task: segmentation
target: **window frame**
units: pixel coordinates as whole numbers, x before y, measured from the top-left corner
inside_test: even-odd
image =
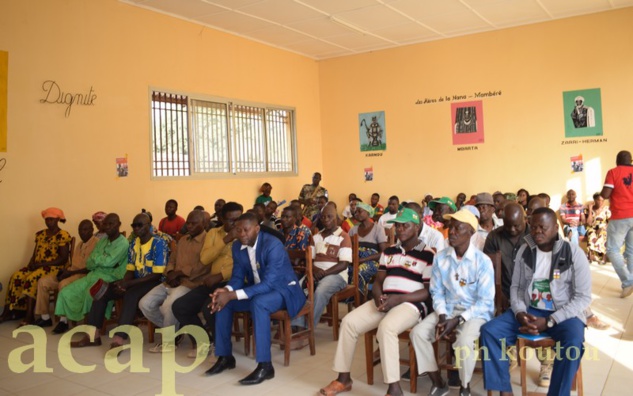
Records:
[[[246,179],[266,177],[293,177],[298,175],[297,130],[297,112],[296,107],[229,98],[205,94],[195,93],[150,86],[148,92],[149,124],[149,156],[150,180],[155,181],[194,180],[225,179]],[[262,121],[265,132],[267,132],[267,120],[265,114],[267,110],[287,110],[291,116],[289,138],[290,159],[292,170],[283,172],[275,171],[249,172],[236,172],[232,165],[233,160],[235,139],[233,135],[234,131],[234,118],[231,114],[233,105],[255,107],[263,109],[264,116]],[[190,174],[185,176],[161,176],[155,175],[154,163],[153,96],[153,92],[187,96],[187,133],[189,156],[189,168]],[[227,108],[228,141],[227,146],[230,170],[226,172],[197,172],[197,150],[194,146],[195,142],[193,118],[194,118],[192,100],[226,104]],[[267,153],[267,135],[263,134],[264,152]]]

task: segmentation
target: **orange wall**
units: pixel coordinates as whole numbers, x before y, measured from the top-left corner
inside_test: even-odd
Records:
[[[461,191],[469,195],[484,191],[515,191],[524,186],[532,193],[548,192],[556,203],[568,188],[576,188],[580,197],[587,198],[600,189],[606,170],[615,165],[615,155],[619,150],[631,147],[631,126],[628,115],[633,114],[633,23],[633,8],[479,34],[328,60],[320,63],[322,134],[324,147],[324,182],[342,204],[350,191],[367,200],[373,191],[380,192],[384,204],[389,195],[396,194],[402,199],[421,199],[426,192],[454,197]],[[564,134],[562,92],[601,87],[605,143],[562,145]],[[502,90],[501,96],[483,99],[485,143],[477,145],[478,151],[459,151],[452,145],[450,103],[415,105],[417,99],[467,94],[490,90]],[[367,157],[360,152],[358,114],[385,110],[387,149],[382,157]],[[573,175],[570,171],[570,157],[578,154],[584,155],[586,172]],[[363,168],[374,167],[374,182],[364,183]]]
[[[126,230],[137,212],[146,207],[158,218],[164,216],[164,202],[169,198],[178,199],[183,217],[198,203],[213,210],[213,202],[220,197],[252,205],[262,181],[272,182],[274,199],[294,198],[303,184],[310,181],[312,172],[321,170],[321,152],[318,63],[311,59],[112,0],[33,0],[29,1],[1,1],[0,6],[0,49],[9,53],[8,153],[0,153],[8,162],[0,174],[0,209],[5,226],[0,228],[0,281],[6,284],[11,273],[28,262],[33,246],[33,233],[45,227],[39,211],[50,206],[62,207],[70,221],[63,227],[75,235],[79,221],[98,210],[119,212]],[[150,181],[149,86],[285,106],[296,107],[299,175],[293,177],[166,181]],[[65,91],[84,93],[92,86],[97,96],[94,106],[73,106],[69,118],[64,117],[64,106],[38,103],[43,96],[42,82],[55,79]],[[115,178],[115,157],[129,156],[130,177],[119,179]]]

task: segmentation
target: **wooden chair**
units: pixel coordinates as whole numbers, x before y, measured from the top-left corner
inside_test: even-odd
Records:
[[[233,319],[233,329],[232,334],[235,338],[237,343],[244,337],[244,352],[245,356],[249,356],[250,352],[250,347],[252,335],[252,323],[251,316],[249,312],[235,312]],[[242,325],[240,327],[240,320],[242,321]]]
[[[415,351],[412,343],[410,339],[410,329],[398,335],[399,340],[404,341],[408,343],[408,359],[400,359],[400,363],[409,366],[410,372],[410,392],[414,394],[417,392],[417,369]],[[373,350],[374,343],[373,339],[377,333],[377,329],[375,329],[365,333],[365,356],[367,376],[367,382],[369,385],[373,385],[374,379],[374,366],[381,362],[379,357],[375,358]]]
[[[554,348],[556,344],[554,340],[548,337],[540,340],[532,340],[519,335],[517,338],[517,357],[520,367],[520,376],[522,392],[522,396],[535,396],[546,395],[542,393],[527,392],[527,365],[524,359],[526,356],[525,352],[520,352],[527,350],[524,348]],[[580,365],[572,383],[572,391],[577,391],[577,396],[583,396],[584,392],[582,378],[582,361]]]
[[[107,327],[113,324],[116,325],[118,324],[119,314],[122,310],[123,302],[123,298],[115,299],[110,319],[104,319],[100,332],[103,335],[107,334]],[[154,343],[155,335],[155,325],[149,320],[143,316],[141,312],[137,308],[137,314],[133,324],[137,326],[148,326],[148,339],[149,343]]]
[[[493,264],[495,279],[495,316],[498,316],[505,312],[510,306],[510,302],[503,293],[502,284],[502,275],[503,267],[501,255],[501,251],[493,254],[488,255],[491,259]]]
[[[49,290],[49,305],[52,305],[52,309],[53,315],[50,317],[55,317],[54,313],[55,309],[56,302],[59,291],[59,286],[53,290]],[[72,265],[72,258],[75,248],[76,241],[76,237],[72,236],[69,245],[69,253],[68,262],[64,269],[69,269]]]
[[[280,344],[284,350],[284,366],[288,366],[290,361],[291,341],[296,340],[309,339],[310,355],[315,355],[314,316],[314,281],[312,267],[312,246],[305,251],[306,263],[305,270],[308,289],[308,297],[305,304],[296,317],[305,317],[308,328],[292,334],[291,321],[292,319],[286,310],[282,310],[272,313],[270,318],[279,322],[279,331],[280,337],[271,339],[272,343]]]
[[[358,287],[359,265],[359,246],[358,235],[354,235],[352,238],[352,257],[353,273],[352,284],[347,286],[342,290],[334,294],[328,303],[327,310],[321,317],[321,319],[327,321],[333,328],[333,337],[334,341],[338,341],[339,333],[339,327],[341,319],[342,319],[339,314],[339,303],[350,298],[353,300],[353,306],[357,308],[360,304],[360,293]]]

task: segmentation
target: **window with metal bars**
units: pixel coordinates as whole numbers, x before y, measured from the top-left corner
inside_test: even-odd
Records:
[[[152,96],[152,169],[154,177],[226,174],[248,174],[269,172],[282,173],[294,173],[296,168],[295,153],[294,110],[290,109],[239,103],[231,101],[207,100],[169,93],[153,91]]]

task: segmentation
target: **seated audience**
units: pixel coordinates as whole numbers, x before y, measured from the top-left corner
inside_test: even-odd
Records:
[[[71,236],[67,231],[60,229],[59,223],[65,223],[66,219],[62,210],[57,208],[47,208],[40,213],[46,224],[46,229],[39,231],[35,234],[35,248],[27,266],[24,267],[13,273],[7,286],[4,309],[0,321],[12,320],[25,317],[20,326],[34,323],[34,309],[37,290],[37,284],[39,279],[50,274],[57,275],[61,268],[67,264],[69,256],[69,245],[71,241]]]
[[[459,210],[461,209],[464,204],[465,206],[466,198],[466,194],[462,192],[457,195],[455,202],[456,209]]]
[[[472,213],[466,210],[461,210],[453,214],[444,214],[445,219],[449,221],[449,247],[438,253],[433,261],[430,289],[432,297],[434,312],[413,328],[410,336],[415,349],[419,373],[427,372],[432,382],[431,395],[447,395],[449,390],[441,377],[434,354],[433,343],[440,339],[449,339],[452,332],[456,330],[456,339],[452,346],[456,352],[457,366],[461,383],[460,395],[470,395],[470,383],[478,354],[475,350],[475,344],[479,336],[479,329],[484,323],[492,318],[494,311],[494,270],[490,259],[480,251],[470,244],[470,239],[477,229],[478,221]]]
[[[448,237],[449,231],[447,226],[449,221],[443,216],[445,215],[455,213],[457,209],[453,201],[447,197],[444,197],[430,201],[428,205],[433,212],[431,219],[424,218],[425,223],[436,229],[442,233],[446,240]]]
[[[281,230],[281,223],[280,219],[276,215],[278,204],[274,201],[269,201],[265,204],[264,213],[264,224],[268,226],[277,230]]]
[[[512,389],[507,359],[503,359],[501,348],[505,345],[515,345],[518,333],[533,335],[545,333],[557,342],[556,355],[548,395],[570,395],[572,381],[580,363],[584,349],[585,310],[591,302],[591,275],[586,257],[577,246],[560,239],[557,232],[557,220],[555,212],[548,208],[539,208],[533,212],[530,222],[530,235],[517,253],[510,292],[512,309],[483,326],[481,333],[482,347],[486,348],[488,359],[483,359],[484,387],[488,390],[499,390],[501,395],[512,395]],[[568,350],[574,348],[574,354],[570,354]]]
[[[328,198],[324,196],[317,198],[317,202],[318,212],[313,216],[311,220],[312,224],[312,229],[310,230],[314,233],[316,233],[324,228],[321,222],[321,213],[323,208],[328,202]]]
[[[224,287],[231,276],[233,265],[232,246],[237,237],[235,227],[235,221],[242,215],[243,207],[238,202],[228,202],[222,207],[221,216],[223,226],[212,229],[206,235],[200,256],[200,260],[203,265],[211,267],[208,273],[201,280],[202,284],[176,300],[172,305],[172,313],[178,321],[181,327],[188,325],[195,325],[205,329],[209,333],[211,342],[213,343],[215,330],[215,315],[212,315],[208,307],[211,302],[211,295],[218,287]],[[196,358],[198,346],[194,343],[188,357]],[[198,315],[201,311],[206,322],[204,326]],[[208,353],[209,349],[201,349],[201,353]]]
[[[495,211],[493,215],[493,221],[496,227],[499,227],[503,225],[503,212],[505,204],[507,201],[503,193],[499,192],[495,192],[493,195],[493,200],[495,208]]]
[[[596,262],[601,265],[606,264],[607,260],[606,252],[607,226],[609,220],[611,216],[611,212],[608,205],[605,204],[605,199],[598,193],[593,194],[593,203],[588,205],[586,210],[588,214],[586,221],[587,223],[587,251],[589,262]]]
[[[293,200],[290,202],[290,206],[293,207],[298,210],[301,214],[301,216],[298,220],[297,225],[302,224],[309,228],[309,229],[312,228],[312,223],[310,219],[303,214],[303,208],[302,210],[301,204],[299,200]]]
[[[584,224],[586,223],[582,204],[576,201],[576,193],[572,188],[566,192],[567,202],[561,205],[559,212],[561,220],[563,224],[563,230],[565,237],[569,239],[571,243],[578,245],[579,243],[579,236],[585,236],[585,231]]]
[[[314,294],[314,323],[315,327],[319,322],[324,309],[333,295],[347,286],[348,274],[347,270],[352,261],[352,249],[350,236],[338,225],[337,209],[329,203],[323,210],[322,221],[325,229],[313,236],[312,242],[314,259],[313,264],[313,272],[316,283]],[[292,325],[303,325],[300,320]]]
[[[349,313],[343,318],[339,341],[337,345],[333,369],[338,372],[338,378],[319,391],[321,395],[332,396],[352,389],[352,380],[350,374],[354,352],[359,336],[366,332],[378,328],[376,336],[380,347],[381,366],[383,371],[384,382],[388,384],[387,395],[398,396],[403,394],[400,384],[399,344],[398,335],[417,324],[426,311],[423,303],[429,295],[422,282],[422,274],[425,268],[433,262],[434,253],[426,248],[425,244],[418,239],[421,224],[419,215],[411,209],[403,209],[397,217],[389,221],[395,225],[395,231],[399,242],[394,246],[387,248],[380,258],[380,264],[372,292],[373,298]]]
[[[62,289],[72,282],[85,276],[89,272],[86,268],[86,262],[91,253],[99,240],[94,234],[94,227],[91,221],[86,219],[80,222],[78,229],[79,239],[72,254],[71,266],[62,270],[56,274],[50,274],[41,278],[37,283],[37,299],[35,307],[35,314],[40,315],[40,319],[33,324],[43,327],[47,327],[52,326],[52,321],[49,310],[50,304],[50,291],[57,291]]]
[[[260,203],[265,204],[268,202],[274,201],[270,195],[272,190],[272,187],[270,183],[266,182],[264,183],[263,183],[259,190],[261,194],[256,199],[255,203]]]
[[[356,218],[355,216],[356,210],[358,203],[362,203],[361,199],[357,198],[350,202],[350,205],[351,217],[347,218],[344,219],[341,224],[341,228],[347,233],[355,226],[359,224],[359,222]]]
[[[164,282],[156,286],[143,296],[139,303],[139,307],[145,317],[160,328],[172,326],[178,327],[178,322],[172,311],[172,304],[179,298],[183,296],[201,284],[208,268],[201,263],[200,256],[206,236],[204,228],[204,215],[202,211],[193,211],[188,214],[187,223],[188,235],[181,238],[178,243],[176,253],[171,255],[164,271]],[[172,351],[178,346],[168,342],[161,342],[151,348],[149,352],[159,353]]]
[[[377,193],[373,193],[371,197],[370,202],[371,206],[374,211],[374,216],[373,214],[372,218],[374,222],[378,221],[380,217],[384,214],[384,206],[383,206],[379,203],[380,197],[381,196]]]
[[[385,231],[380,225],[373,222],[373,209],[371,206],[361,202],[356,205],[355,219],[360,223],[350,230],[349,235],[351,237],[358,234],[359,240],[359,259],[358,288],[363,296],[368,296],[372,279],[376,274],[378,270],[378,261],[383,251],[388,247],[387,238]],[[350,285],[353,281],[353,266],[348,267],[348,282]]]
[[[178,208],[178,204],[176,200],[171,199],[166,202],[165,207],[165,213],[168,216],[160,220],[158,229],[162,232],[169,234],[172,238],[176,238],[176,236],[181,229],[185,223],[185,219],[180,216],[176,214]]]
[[[287,310],[290,317],[295,317],[305,304],[305,296],[294,273],[283,244],[269,234],[261,232],[256,219],[252,214],[245,213],[236,220],[235,227],[239,242],[232,245],[232,254],[234,262],[231,279],[226,287],[218,289],[213,293],[211,309],[216,315],[215,353],[218,358],[214,365],[205,374],[216,375],[226,370],[235,368],[236,362],[232,352],[231,333],[234,312],[250,312],[253,320],[257,367],[251,374],[238,382],[243,385],[254,385],[275,377],[271,359],[271,343],[270,314],[282,309]]]
[[[221,214],[220,216],[222,206],[226,203],[224,199],[217,199],[214,204],[214,208],[215,212],[211,216],[210,220],[209,229],[222,226],[221,219],[220,220]]]
[[[94,224],[96,229],[95,236],[99,239],[107,237],[107,235],[101,230],[103,221],[107,215],[108,214],[102,211],[97,211],[99,212],[95,212],[92,216],[92,221]]]
[[[149,215],[141,213],[134,217],[131,226],[136,236],[131,242],[127,254],[127,262],[126,271],[123,279],[111,283],[107,288],[105,283],[100,286],[106,290],[101,297],[95,297],[87,317],[87,324],[95,328],[94,342],[90,340],[87,334],[81,340],[71,343],[72,348],[95,346],[101,345],[100,331],[111,301],[122,298],[122,308],[118,315],[118,325],[132,325],[136,316],[138,304],[141,298],[154,287],[159,284],[168,259],[168,246],[164,239],[158,237],[151,232],[151,223]],[[120,332],[115,334],[110,345],[111,349],[123,345],[128,338],[128,333]]]
[[[348,196],[347,204],[342,213],[343,218],[349,218],[353,216],[353,212],[351,210],[350,204],[352,201],[357,199],[357,195],[354,193],[350,193]]]
[[[379,218],[378,223],[386,230],[387,230],[394,226],[388,221],[396,218],[398,211],[400,203],[399,198],[394,195],[389,198],[388,202],[387,211]]]
[[[423,208],[424,208],[422,220],[428,216],[432,216],[433,212],[429,206],[429,203],[434,199],[432,195],[433,194],[428,193],[426,194],[425,194],[424,198],[421,202]]]
[[[516,202],[520,204],[524,209],[525,210],[527,209],[527,205],[529,201],[529,196],[530,196],[529,192],[525,189],[522,188],[518,190],[514,199],[510,199],[513,197],[506,198],[509,200],[516,200]]]
[[[99,240],[86,262],[86,269],[89,271],[86,276],[71,283],[59,292],[54,313],[60,317],[60,321],[52,332],[60,335],[68,330],[68,320],[79,321],[90,311],[93,300],[89,289],[98,281],[112,282],[122,279],[125,274],[129,244],[127,240],[120,232],[121,221],[116,213],[110,213],[105,218],[102,225],[102,230],[106,233],[107,237]]]
[[[427,249],[431,249],[435,254],[447,247],[444,239],[442,233],[431,227],[426,225],[421,220],[420,225],[420,232],[417,238],[422,242],[423,242]],[[423,209],[418,203],[414,202],[406,203],[406,208],[414,210],[422,220]],[[430,266],[428,266],[424,274],[424,279],[426,280],[430,279]]]

